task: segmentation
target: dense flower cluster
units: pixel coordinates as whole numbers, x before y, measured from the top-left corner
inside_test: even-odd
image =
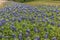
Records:
[[[4,8],[0,9],[0,40],[60,40],[60,31],[59,33],[60,27],[60,7],[52,6],[40,6],[34,7],[27,5],[19,3],[9,2],[11,3],[6,3],[6,6]]]

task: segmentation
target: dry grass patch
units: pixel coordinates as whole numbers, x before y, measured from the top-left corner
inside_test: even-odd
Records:
[[[6,5],[4,4],[8,1],[0,1],[0,8],[2,8]]]

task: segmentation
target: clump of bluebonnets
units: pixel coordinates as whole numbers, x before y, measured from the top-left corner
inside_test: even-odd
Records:
[[[4,8],[0,9],[0,40],[60,40],[60,6],[50,6],[42,5],[34,7],[32,6],[20,3],[10,2],[9,2],[5,4]]]

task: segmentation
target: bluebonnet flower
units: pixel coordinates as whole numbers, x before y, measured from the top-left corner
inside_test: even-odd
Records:
[[[8,10],[12,11],[12,8],[10,7],[8,7]]]
[[[22,20],[26,20],[26,17],[22,17]]]
[[[55,37],[53,37],[52,40],[57,40],[57,38]]]
[[[50,16],[50,19],[54,19],[54,16]]]
[[[3,25],[0,21],[0,26],[2,26]]]
[[[58,11],[60,10],[55,10],[56,13],[60,12]]]
[[[33,18],[32,16],[32,20],[35,20],[34,16]]]
[[[26,32],[25,37],[29,37],[30,35],[30,33]]]
[[[16,27],[13,25],[11,25],[10,28],[11,30],[16,31]]]
[[[42,19],[42,22],[46,22],[46,20],[44,19]]]
[[[49,24],[54,25],[55,25],[55,22],[52,22]]]
[[[49,21],[49,18],[44,19],[47,21]]]
[[[41,15],[42,18],[45,18],[43,17],[45,16]]]
[[[9,20],[9,16],[4,16],[4,18],[8,18]]]
[[[16,38],[16,35],[14,34],[12,34],[12,38]]]
[[[33,39],[35,40],[40,40],[40,37],[38,36]]]
[[[7,20],[3,19],[1,21],[2,24],[6,23],[6,21]]]
[[[48,32],[46,32],[46,34],[44,36],[45,39],[47,39],[49,35],[48,36]]]
[[[34,32],[39,33],[41,31],[35,27],[34,28]]]
[[[12,22],[16,21],[16,18],[13,17],[11,20]]]
[[[15,12],[12,14],[17,17],[19,15]]]
[[[22,18],[18,18],[18,22],[21,22],[22,20]]]
[[[20,33],[18,36],[19,40],[23,40],[23,35]]]
[[[0,34],[0,38],[3,38],[2,34],[1,36]]]
[[[27,13],[27,11],[25,10],[22,11],[25,13]]]
[[[60,27],[60,24],[56,25],[59,27]]]
[[[29,33],[30,33],[30,29],[27,29],[26,32]]]

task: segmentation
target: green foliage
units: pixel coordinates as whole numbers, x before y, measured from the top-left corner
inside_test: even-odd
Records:
[[[60,0],[13,0],[11,1],[21,2],[25,2],[36,1],[60,1]],[[12,0],[8,0],[10,1]]]
[[[12,0],[12,2],[13,1],[20,2],[24,2],[35,1],[33,0]],[[9,0],[7,1],[11,1]]]

